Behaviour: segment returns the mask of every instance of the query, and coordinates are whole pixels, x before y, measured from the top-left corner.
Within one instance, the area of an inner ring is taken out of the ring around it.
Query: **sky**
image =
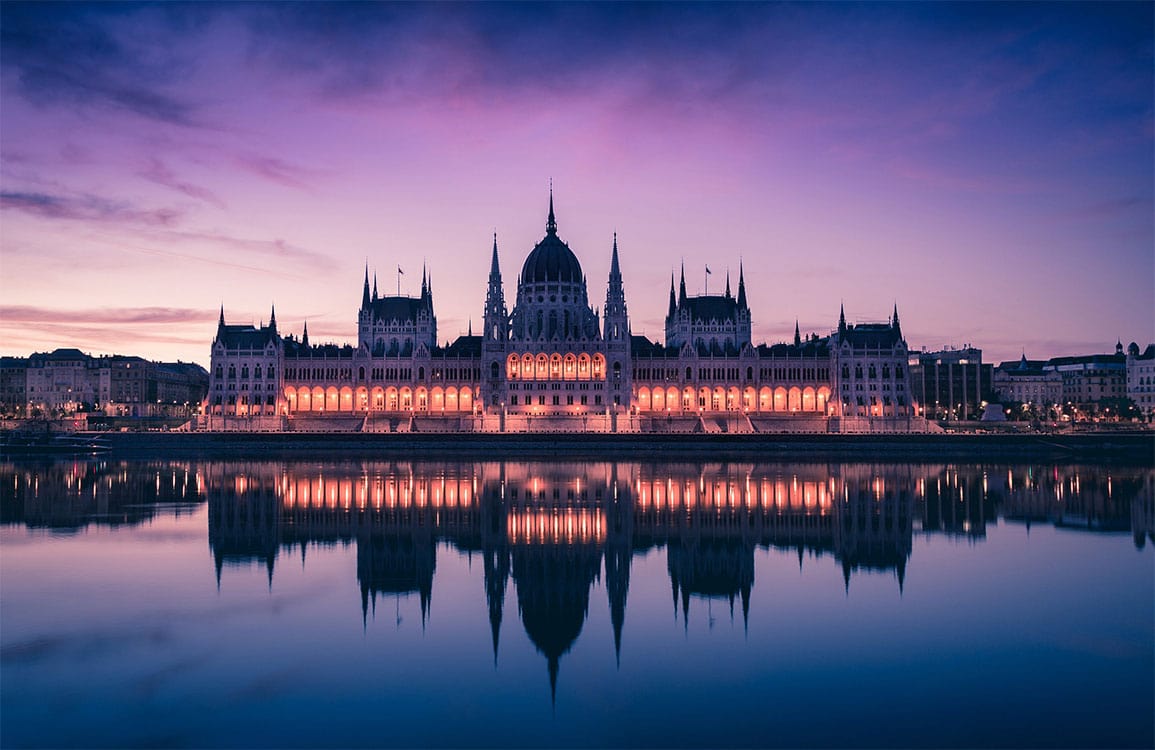
[[[480,327],[494,231],[510,306],[521,264],[543,234],[552,179],[559,231],[584,266],[592,305],[603,305],[612,243],[616,231],[633,332],[661,341],[671,275],[684,264],[689,293],[717,292],[744,267],[756,342],[787,341],[795,330],[829,334],[844,303],[848,322],[885,320],[896,303],[908,343],[919,350],[974,344],[988,361],[1107,352],[1121,341],[1155,342],[1155,5],[1150,3],[712,4],[30,4],[0,3],[0,353],[16,356],[60,347],[207,363],[221,304],[229,323],[262,323],[274,304],[280,331],[299,333],[306,320],[311,341],[354,342],[366,263],[383,294],[418,294],[424,265],[430,273],[441,341]]]

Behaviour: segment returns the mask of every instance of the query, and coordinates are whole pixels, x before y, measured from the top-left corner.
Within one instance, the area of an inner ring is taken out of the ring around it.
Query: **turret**
[[[305,321],[303,328],[303,333],[301,342],[303,347],[308,347],[309,343],[307,327],[307,321]]]
[[[738,293],[737,303],[740,309],[748,309],[746,293],[745,289],[743,267],[740,260],[740,266],[738,288]]]
[[[363,290],[363,295],[361,305],[362,311],[369,310],[371,302],[368,265],[366,262]]]
[[[844,309],[844,305],[840,303],[840,312],[838,326],[838,330],[839,334],[847,334],[847,326],[845,318]]]
[[[679,289],[678,303],[679,307],[683,306],[685,303],[687,298],[684,269],[684,261],[681,267],[681,273]]]
[[[271,334],[276,335],[277,331],[276,325],[275,310],[275,304],[271,308],[270,320],[269,321],[269,329]]]
[[[726,275],[726,280],[724,296],[727,300],[732,298],[730,283],[730,277],[728,269]]]
[[[899,339],[902,337],[899,320],[899,317],[897,309],[897,305],[895,302],[892,320],[892,327]]]
[[[799,323],[796,318],[796,324],[794,336],[794,346],[800,346],[801,342]]]
[[[671,271],[671,282],[669,298],[668,312],[667,317],[671,318],[676,314],[677,308],[677,300],[675,292],[674,275]]]

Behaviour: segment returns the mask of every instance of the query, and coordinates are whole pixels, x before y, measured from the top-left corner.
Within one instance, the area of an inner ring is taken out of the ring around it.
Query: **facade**
[[[4,356],[0,358],[0,414],[7,416],[24,416],[28,406],[27,389],[28,359],[21,357]]]
[[[946,349],[935,352],[919,352],[910,357],[915,399],[923,405],[925,417],[936,419],[978,419],[983,413],[985,402],[995,399],[992,389],[993,369],[990,364],[982,364],[982,350],[969,346],[959,349]]]
[[[100,413],[107,416],[172,417],[189,416],[203,401],[208,388],[209,374],[199,365],[181,362],[170,363],[154,362],[136,356],[114,355],[94,357],[71,347],[44,353],[36,353],[26,358],[4,357],[0,365],[0,407],[8,415],[53,417],[82,413]]]
[[[1097,411],[1101,401],[1108,399],[1123,399],[1127,392],[1127,374],[1126,359],[1121,342],[1116,347],[1116,353],[1055,358],[1048,361],[1044,369],[1058,374],[1062,379],[1062,390],[1061,403],[1071,408],[1086,411]]]
[[[1132,400],[1144,415],[1149,418],[1155,417],[1155,344],[1149,344],[1141,353],[1137,343],[1133,342],[1128,346],[1126,361],[1126,369],[1127,397]]]
[[[1000,363],[994,370],[992,384],[996,395],[1000,400],[1018,402],[1029,408],[1037,408],[1044,412],[1062,403],[1063,389],[1062,376],[1057,372],[1046,368],[1047,361],[1028,360],[1024,354],[1020,360]]]
[[[444,346],[437,343],[432,283],[424,271],[420,296],[380,296],[366,269],[357,321],[357,345],[310,344],[306,328],[300,337],[280,335],[272,314],[268,325],[227,325],[222,312],[212,350],[212,381],[205,412],[209,429],[302,429],[382,431],[705,431],[709,432],[910,430],[917,411],[897,308],[887,322],[847,325],[843,311],[829,336],[795,334],[793,343],[754,344],[751,339],[752,314],[741,264],[736,297],[728,280],[723,295],[688,296],[683,274],[679,290],[672,284],[662,344],[632,334],[616,234],[610,247],[610,269],[600,310],[593,306],[588,281],[577,256],[560,235],[551,192],[544,236],[528,253],[516,278],[512,310],[508,306],[495,234],[480,335],[471,332]]]

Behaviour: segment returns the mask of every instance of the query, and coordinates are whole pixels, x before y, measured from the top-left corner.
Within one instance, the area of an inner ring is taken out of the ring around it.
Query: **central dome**
[[[526,259],[522,269],[521,281],[525,283],[568,282],[579,283],[583,282],[583,275],[579,261],[567,245],[558,237],[551,189],[546,235],[534,248]]]
[[[535,246],[524,263],[521,276],[524,283],[566,282],[581,283],[583,276],[579,261],[566,244],[559,239],[555,233],[550,233]]]

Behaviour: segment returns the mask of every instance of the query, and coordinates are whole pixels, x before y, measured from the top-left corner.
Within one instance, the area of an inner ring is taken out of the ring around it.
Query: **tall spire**
[[[725,288],[724,297],[728,299],[732,297],[731,289],[730,284],[730,276],[729,271],[727,268],[726,277],[726,283]]]
[[[898,313],[897,308],[897,303],[895,303],[894,308],[892,320],[892,326],[898,336],[901,337],[901,332]]]
[[[225,326],[224,307],[222,302],[220,309],[220,314],[218,324],[219,327],[222,328]]]
[[[489,279],[482,326],[483,330],[482,336],[488,340],[500,341],[508,338],[508,315],[504,299],[498,253],[497,235],[494,231]]]
[[[740,259],[740,264],[738,288],[738,294],[737,303],[740,309],[745,309],[748,307],[744,281],[744,271],[742,263]]]
[[[798,321],[796,318],[796,326],[794,336],[794,345],[798,347],[801,343],[800,330]]]
[[[679,296],[678,301],[680,307],[685,303],[687,297],[686,290],[684,270],[684,260],[681,267],[681,275],[679,289]]]
[[[371,303],[368,265],[366,261],[364,278],[362,302],[361,306],[363,310],[368,309]]]
[[[668,317],[672,317],[675,315],[677,308],[677,300],[675,290],[674,274],[671,271],[671,282],[669,298]]]
[[[428,292],[428,284],[426,266],[425,262],[423,261],[422,271],[421,294],[421,298],[423,299],[427,296]]]
[[[307,327],[307,320],[306,320],[303,327],[302,344],[304,346],[309,346],[309,343]]]
[[[613,233],[613,245],[611,261],[610,276],[610,281],[621,280],[621,275],[619,262],[617,238],[616,232]]]
[[[844,309],[844,305],[840,302],[840,313],[838,325],[838,330],[840,334],[845,334],[847,331],[847,326],[845,318]]]
[[[547,234],[556,234],[557,228],[553,202],[552,179],[550,180],[549,201],[549,210],[546,228]]]
[[[275,309],[275,305],[272,305],[269,323],[269,328],[272,333],[276,335],[276,326]]]
[[[378,290],[376,273],[374,271],[373,278],[373,283],[372,298],[375,302],[379,298],[378,294]]]

